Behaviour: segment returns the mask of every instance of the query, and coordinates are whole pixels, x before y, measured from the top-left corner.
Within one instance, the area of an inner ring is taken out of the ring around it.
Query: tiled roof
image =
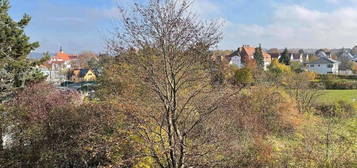
[[[330,58],[324,57],[320,57],[318,60],[307,63],[310,64],[324,64],[335,63],[339,63],[339,62]]]
[[[48,63],[53,64],[63,64],[65,62],[63,61],[51,61]]]
[[[83,77],[86,76],[86,75],[89,71],[89,69],[80,69],[79,77]]]
[[[226,57],[229,59],[234,56],[239,56],[246,59],[252,59],[254,55],[255,51],[256,48],[252,47],[251,47],[248,45],[243,45],[243,46],[239,48],[239,49],[235,51],[231,54]],[[271,62],[272,56],[264,50],[261,52],[263,53],[264,61],[269,62]]]
[[[293,55],[293,59],[296,60],[300,59],[301,55],[300,53],[292,53]]]
[[[269,53],[271,56],[271,58],[277,58],[275,59],[279,58],[280,54],[281,53],[277,53],[273,52],[275,53]]]
[[[66,54],[62,52],[58,52],[55,57],[56,59],[60,59],[65,60],[65,61],[70,60],[70,55]]]
[[[263,50],[263,55],[265,63],[266,62],[271,62],[272,58],[272,56],[264,51]]]
[[[78,56],[76,55],[70,55],[69,57],[71,60],[76,59],[78,59]]]
[[[252,57],[253,56],[255,52],[255,48],[248,46],[243,46],[242,48],[248,56]]]
[[[88,69],[75,69],[69,74],[72,76],[83,78],[90,70]]]

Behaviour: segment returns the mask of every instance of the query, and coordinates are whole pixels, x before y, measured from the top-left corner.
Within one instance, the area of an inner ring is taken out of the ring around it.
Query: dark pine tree
[[[288,53],[288,49],[286,47],[285,49],[281,55],[280,59],[279,57],[279,62],[285,64],[286,65],[290,65],[290,58]]]
[[[259,47],[255,48],[254,58],[256,62],[258,67],[260,68],[264,68],[264,61],[263,52],[260,44]]]
[[[27,59],[29,53],[39,47],[39,43],[37,42],[32,43],[28,40],[30,39],[24,32],[24,28],[27,26],[31,19],[29,15],[25,14],[22,19],[17,22],[10,17],[8,13],[10,5],[8,0],[0,0],[0,63],[0,68],[4,69],[9,73],[13,74],[14,77],[13,82],[15,87],[24,87],[26,82],[31,81],[31,79],[40,77],[40,75],[35,71],[34,66],[40,62],[34,62]]]

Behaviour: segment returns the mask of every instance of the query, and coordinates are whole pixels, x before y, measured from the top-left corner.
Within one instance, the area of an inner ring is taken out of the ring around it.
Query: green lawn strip
[[[345,101],[349,103],[353,103],[357,102],[357,90],[325,90],[320,92],[322,92],[322,95],[318,98],[318,102],[323,103],[333,103],[337,102],[341,100]]]

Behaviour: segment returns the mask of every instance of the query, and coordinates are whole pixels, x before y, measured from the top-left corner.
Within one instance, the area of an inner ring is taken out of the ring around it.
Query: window
[[[333,68],[333,64],[328,64],[327,67],[329,68]]]
[[[328,74],[332,74],[334,72],[327,72]]]
[[[320,67],[320,64],[318,64],[318,67]]]
[[[314,67],[313,63],[312,65],[311,63],[310,67]]]

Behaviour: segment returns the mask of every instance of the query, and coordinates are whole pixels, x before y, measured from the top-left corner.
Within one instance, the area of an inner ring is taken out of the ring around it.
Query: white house
[[[290,53],[290,61],[293,62],[298,62],[302,63],[310,61],[309,60],[309,54],[297,53]]]
[[[340,62],[337,61],[330,58],[324,57],[320,57],[318,60],[307,63],[307,69],[310,71],[315,72],[319,74],[338,74],[338,70],[339,64]]]
[[[65,81],[67,77],[65,72],[70,69],[72,68],[71,65],[72,62],[78,60],[78,56],[74,55],[67,54],[63,52],[62,47],[59,52],[57,52],[55,56],[51,57],[51,58],[47,63],[46,62],[47,66],[41,66],[40,69],[43,73],[47,75],[47,81],[51,82],[52,83],[59,83]]]
[[[241,60],[241,57],[236,55],[234,57],[233,55],[230,59],[229,64],[232,65],[236,66],[240,68],[242,68],[244,66]]]
[[[255,47],[252,47],[248,45],[243,45],[243,46],[238,48],[237,50],[227,57],[229,64],[229,65],[233,65],[239,67],[239,68],[243,68],[245,65],[245,61],[254,60]],[[263,49],[262,52],[264,60],[264,69],[267,70],[267,68],[271,63],[271,55],[266,52]]]
[[[332,56],[331,52],[327,52],[322,50],[318,50],[316,53],[317,56],[320,57],[324,57],[331,58]]]

